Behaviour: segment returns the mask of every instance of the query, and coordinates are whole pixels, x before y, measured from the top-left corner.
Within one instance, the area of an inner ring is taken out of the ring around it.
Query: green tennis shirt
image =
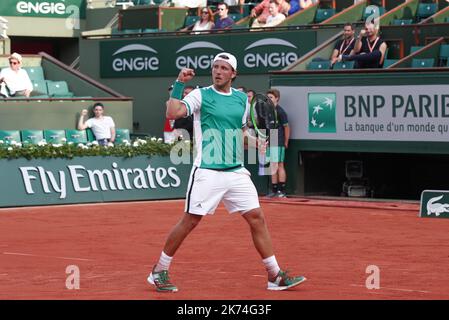
[[[181,101],[187,106],[187,116],[193,114],[194,124],[194,137],[196,153],[194,165],[201,168],[221,170],[229,170],[236,169],[243,166],[243,133],[242,128],[246,126],[247,119],[247,115],[249,108],[248,100],[246,94],[233,88],[231,88],[229,93],[218,92],[213,86],[203,88],[195,89]]]

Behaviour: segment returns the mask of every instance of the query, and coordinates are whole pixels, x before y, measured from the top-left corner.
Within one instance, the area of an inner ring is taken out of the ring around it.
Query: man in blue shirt
[[[213,30],[224,29],[228,28],[234,24],[234,20],[232,18],[228,17],[228,11],[229,9],[227,4],[223,2],[218,4],[217,8],[219,17],[220,18],[216,20]]]

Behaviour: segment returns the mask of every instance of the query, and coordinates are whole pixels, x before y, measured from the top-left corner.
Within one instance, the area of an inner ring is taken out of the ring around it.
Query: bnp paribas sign
[[[86,0],[13,0],[0,0],[0,13],[4,16],[17,16],[38,17],[61,18],[72,17],[77,14],[81,18],[85,17]]]
[[[301,37],[288,32],[281,33],[275,32],[262,35],[232,34],[221,34],[205,36],[187,36],[179,37],[173,42],[173,38],[161,37],[156,38],[121,40],[122,39],[104,41],[100,43],[100,69],[101,77],[106,78],[135,77],[176,76],[182,68],[193,68],[198,75],[210,75],[212,62],[215,55],[224,51],[233,53],[238,61],[238,74],[251,74],[266,73],[271,70],[279,70],[289,65],[295,61],[302,55],[314,47],[315,43],[315,38],[313,34],[307,32],[301,33]]]

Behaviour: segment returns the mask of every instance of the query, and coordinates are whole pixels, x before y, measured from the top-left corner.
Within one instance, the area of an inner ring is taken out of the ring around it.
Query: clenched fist
[[[86,116],[88,114],[88,110],[87,109],[83,109],[81,112],[81,116]]]
[[[185,68],[183,68],[180,72],[178,76],[177,80],[184,83],[189,81],[192,80],[195,75],[195,73],[193,69]]]

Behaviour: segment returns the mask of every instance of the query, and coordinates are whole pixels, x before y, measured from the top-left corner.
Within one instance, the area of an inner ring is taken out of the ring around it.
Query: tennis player
[[[231,87],[231,84],[237,73],[237,60],[231,53],[220,53],[213,59],[212,70],[213,85],[194,90],[181,101],[184,84],[195,76],[194,70],[186,68],[180,71],[167,105],[167,117],[176,119],[194,114],[194,133],[197,153],[190,176],[185,205],[185,213],[169,234],[159,260],[146,280],[155,286],[157,291],[172,292],[179,290],[170,280],[168,270],[174,255],[184,240],[206,214],[212,214],[222,200],[229,213],[239,213],[249,224],[253,241],[268,274],[267,290],[284,290],[295,286],[306,280],[304,276],[291,277],[284,271],[280,269],[274,254],[271,239],[264,216],[259,204],[257,191],[250,178],[250,173],[243,165],[243,138],[246,134],[246,125],[249,106],[246,94]],[[236,143],[238,148],[233,148],[234,142],[228,136],[240,138],[242,143]]]

